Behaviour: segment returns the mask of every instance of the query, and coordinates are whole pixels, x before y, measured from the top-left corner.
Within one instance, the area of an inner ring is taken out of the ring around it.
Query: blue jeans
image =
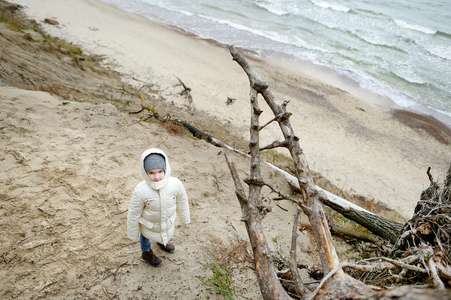
[[[149,250],[151,246],[151,244],[150,240],[143,236],[141,232],[140,234],[140,241],[141,251],[144,252]]]

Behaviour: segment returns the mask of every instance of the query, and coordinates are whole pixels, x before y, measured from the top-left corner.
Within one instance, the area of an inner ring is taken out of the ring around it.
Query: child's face
[[[148,170],[147,173],[148,177],[154,182],[157,182],[163,179],[165,175],[165,171],[162,169],[150,169],[152,170]]]

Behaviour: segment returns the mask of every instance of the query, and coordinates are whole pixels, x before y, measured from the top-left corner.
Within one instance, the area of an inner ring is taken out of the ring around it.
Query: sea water
[[[101,0],[123,10],[144,16],[155,21],[175,26],[202,38],[215,40],[226,45],[233,45],[254,51],[264,57],[276,52],[295,60],[311,62],[316,65],[329,68],[357,82],[362,88],[392,99],[398,105],[422,113],[434,116],[451,128],[451,0],[427,0],[335,0],[226,0],[222,1],[210,0]]]

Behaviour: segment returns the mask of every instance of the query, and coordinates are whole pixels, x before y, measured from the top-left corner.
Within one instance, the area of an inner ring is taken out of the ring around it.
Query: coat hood
[[[156,148],[150,148],[143,152],[141,156],[140,163],[141,172],[144,180],[152,189],[158,190],[166,185],[171,174],[171,169],[169,163],[168,158],[164,151],[161,150]],[[153,182],[148,176],[144,168],[144,161],[147,156],[154,153],[161,154],[165,159],[166,169],[164,179],[158,182]]]

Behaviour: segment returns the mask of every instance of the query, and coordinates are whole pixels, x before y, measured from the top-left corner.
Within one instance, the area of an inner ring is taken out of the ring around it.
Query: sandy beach
[[[0,99],[2,132],[0,165],[4,171],[2,178],[2,231],[9,232],[2,237],[2,254],[6,266],[1,272],[3,287],[0,292],[7,299],[24,296],[31,299],[54,298],[100,299],[106,290],[120,294],[122,299],[164,298],[181,299],[204,299],[212,296],[203,283],[205,255],[202,250],[210,234],[225,237],[237,235],[246,239],[245,229],[240,220],[240,210],[226,164],[219,149],[203,141],[166,133],[159,125],[145,122],[120,112],[111,104],[93,104],[66,101],[43,92],[35,92],[0,86]],[[450,129],[432,119],[401,111],[391,112],[380,102],[362,98],[375,96],[358,89],[333,86],[315,77],[320,74],[285,66],[283,61],[255,57],[248,54],[249,62],[271,89],[279,103],[289,100],[288,111],[293,113],[291,121],[311,169],[325,177],[333,184],[349,194],[360,195],[395,210],[405,220],[410,218],[421,191],[430,184],[426,172],[429,166],[435,180],[441,183],[451,162]],[[155,82],[161,89],[161,97],[181,107],[189,106],[187,100],[174,92],[179,77],[191,90],[194,108],[209,115],[232,133],[247,138],[249,130],[249,82],[243,70],[233,60],[226,46],[216,44],[122,11],[96,0],[24,0],[9,2],[27,4],[23,12],[40,24],[48,34],[62,38],[79,46],[87,53],[103,56],[107,66],[122,73],[124,80],[135,78],[143,82]],[[192,209],[192,225],[177,227],[174,243],[180,247],[160,269],[151,269],[140,260],[138,242],[126,239],[126,211],[131,193],[140,176],[137,165],[140,154],[149,147],[160,147],[169,154],[174,175],[180,178],[187,189]],[[292,230],[283,210],[276,210],[266,218],[268,238],[278,237],[280,232]],[[259,293],[251,268],[236,274],[241,295],[257,300]],[[263,131],[261,144],[265,145],[282,136],[277,126],[271,125]],[[266,168],[263,173],[288,194],[289,188],[281,176]],[[235,154],[234,158],[243,179],[248,169],[248,161]],[[262,124],[274,117],[261,99]],[[60,25],[44,24],[44,18],[55,18]],[[167,290],[163,285],[173,281],[176,289]],[[276,239],[288,245],[290,235]],[[308,260],[306,252],[301,251],[299,260]],[[226,105],[227,97],[236,98],[232,105]],[[290,204],[285,203],[286,209],[293,210]]]
[[[425,171],[430,166],[434,175],[442,179],[451,160],[450,144],[442,143],[423,130],[416,130],[404,125],[388,113],[353,96],[303,73],[287,69],[270,61],[252,60],[253,66],[263,80],[267,82],[280,103],[286,100],[290,101],[288,108],[293,114],[292,125],[301,139],[301,144],[312,169],[318,172],[345,190],[385,203],[407,218],[412,214],[413,208],[422,189],[429,184]],[[227,49],[151,22],[144,18],[118,10],[99,1],[47,1],[21,1],[29,6],[25,11],[29,16],[41,22],[45,18],[55,17],[59,22],[60,26],[43,25],[49,34],[67,39],[88,52],[106,56],[107,62],[118,70],[146,81],[154,81],[161,85],[162,90],[170,90],[177,82],[176,76],[191,88],[195,108],[215,116],[226,126],[234,127],[245,137],[248,133],[249,116],[248,83],[246,75],[232,59]],[[277,126],[272,126],[262,135],[262,145],[280,137]],[[267,112],[262,115],[262,123],[273,117],[268,110],[263,108]],[[233,105],[225,105],[228,96],[237,99]],[[92,31],[89,27],[96,27],[98,31]],[[180,99],[172,99],[182,105]]]

